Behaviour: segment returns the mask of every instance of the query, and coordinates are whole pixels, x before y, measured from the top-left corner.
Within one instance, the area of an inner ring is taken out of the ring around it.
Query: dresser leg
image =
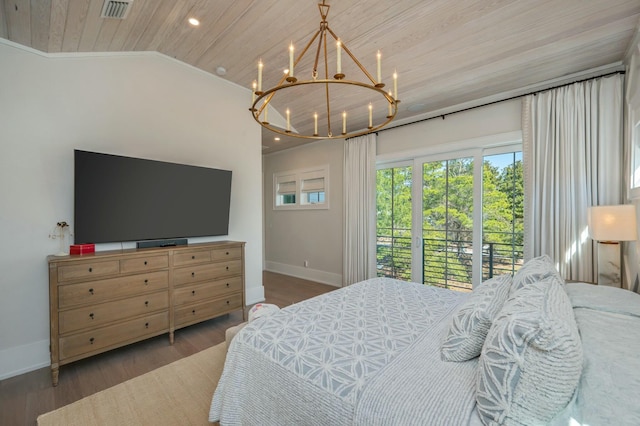
[[[173,345],[174,343],[174,331],[170,331],[169,334],[170,344]]]
[[[54,387],[58,385],[59,369],[58,364],[52,364],[51,369],[52,380],[52,384]]]

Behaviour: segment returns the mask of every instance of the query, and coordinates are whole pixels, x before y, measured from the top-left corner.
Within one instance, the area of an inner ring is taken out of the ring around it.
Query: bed
[[[385,278],[374,278],[296,304],[247,324],[231,342],[221,379],[212,399],[209,420],[225,425],[496,425],[504,424],[599,425],[640,425],[640,295],[624,290],[579,283],[565,284],[546,255],[526,263],[515,276],[501,276],[487,281],[470,294]]]

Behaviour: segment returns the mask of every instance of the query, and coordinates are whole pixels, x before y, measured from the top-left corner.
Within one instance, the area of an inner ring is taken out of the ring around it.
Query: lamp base
[[[621,267],[620,242],[598,242],[598,275],[597,279],[598,285],[603,285],[617,287],[621,287]]]

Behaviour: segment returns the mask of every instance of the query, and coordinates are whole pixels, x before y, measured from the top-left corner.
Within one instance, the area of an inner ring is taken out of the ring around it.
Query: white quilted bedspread
[[[441,362],[439,347],[451,314],[467,295],[448,290],[383,278],[374,278],[291,306],[249,324],[234,339],[228,353],[224,371],[212,401],[209,421],[219,421],[223,425],[256,424],[300,425],[411,424],[467,424],[475,403],[475,382],[476,360],[461,363]]]

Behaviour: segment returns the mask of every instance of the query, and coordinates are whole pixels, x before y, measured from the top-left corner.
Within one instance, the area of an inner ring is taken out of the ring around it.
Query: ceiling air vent
[[[102,11],[101,17],[106,18],[125,19],[127,16],[133,0],[114,1],[110,0],[105,0]]]

